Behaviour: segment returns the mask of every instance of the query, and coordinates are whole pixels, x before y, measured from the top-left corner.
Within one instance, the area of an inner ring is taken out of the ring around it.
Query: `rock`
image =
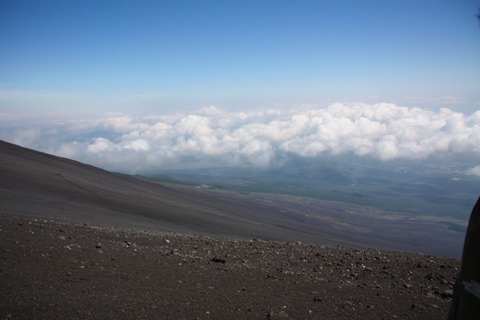
[[[210,260],[213,262],[225,264],[226,262],[226,260],[219,258],[215,257]]]
[[[441,293],[441,297],[445,299],[452,298],[453,296],[453,291],[452,289],[448,289],[446,290]]]
[[[353,302],[347,300],[343,302],[342,307],[346,308],[347,307],[353,307]]]
[[[283,310],[278,311],[276,310],[271,310],[266,318],[271,320],[282,319],[288,319],[289,317],[287,313]]]
[[[100,242],[96,242],[95,248],[100,249],[102,248],[102,244]]]

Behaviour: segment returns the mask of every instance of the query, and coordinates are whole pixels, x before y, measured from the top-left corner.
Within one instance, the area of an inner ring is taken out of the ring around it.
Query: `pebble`
[[[288,319],[289,317],[287,313],[283,310],[278,310],[280,311],[275,310],[271,310],[266,318],[271,320],[282,319]]]
[[[213,262],[225,264],[226,262],[226,260],[224,259],[219,258],[215,257],[210,260]]]

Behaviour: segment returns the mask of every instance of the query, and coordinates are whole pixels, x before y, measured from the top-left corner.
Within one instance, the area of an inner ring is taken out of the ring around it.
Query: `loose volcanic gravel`
[[[152,230],[109,228],[51,220],[2,216],[0,220],[0,319],[13,319],[423,319],[445,319],[451,302],[452,290],[460,264],[458,260],[414,254],[367,249],[287,243],[264,240],[243,240],[201,235],[186,235],[160,232]]]

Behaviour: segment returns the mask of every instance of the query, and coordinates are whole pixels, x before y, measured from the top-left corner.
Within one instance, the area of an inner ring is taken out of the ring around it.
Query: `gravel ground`
[[[445,319],[450,305],[453,285],[460,266],[459,260],[406,253],[370,249],[288,243],[256,239],[249,240],[207,236],[166,233],[153,230],[110,228],[53,220],[4,215],[0,220],[0,319],[13,319],[423,319]]]

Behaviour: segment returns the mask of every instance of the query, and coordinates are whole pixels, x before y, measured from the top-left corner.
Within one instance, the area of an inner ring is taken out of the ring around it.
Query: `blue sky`
[[[426,0],[404,1],[106,1],[21,1],[3,0],[0,4],[0,112],[15,113],[71,114],[85,112],[129,112],[161,114],[194,110],[213,105],[228,110],[235,110],[355,101],[368,103],[389,102],[410,107],[433,108],[446,107],[468,113],[480,110],[480,25],[475,16],[480,6],[480,1],[467,0],[453,1]]]
[[[118,171],[131,172],[177,167],[227,165],[275,166],[291,155],[310,158],[348,154],[387,161],[399,159],[425,160],[446,156],[468,159],[457,169],[467,175],[480,176],[480,23],[475,16],[480,8],[480,0],[349,1],[51,1],[2,0],[0,4],[0,139]]]

